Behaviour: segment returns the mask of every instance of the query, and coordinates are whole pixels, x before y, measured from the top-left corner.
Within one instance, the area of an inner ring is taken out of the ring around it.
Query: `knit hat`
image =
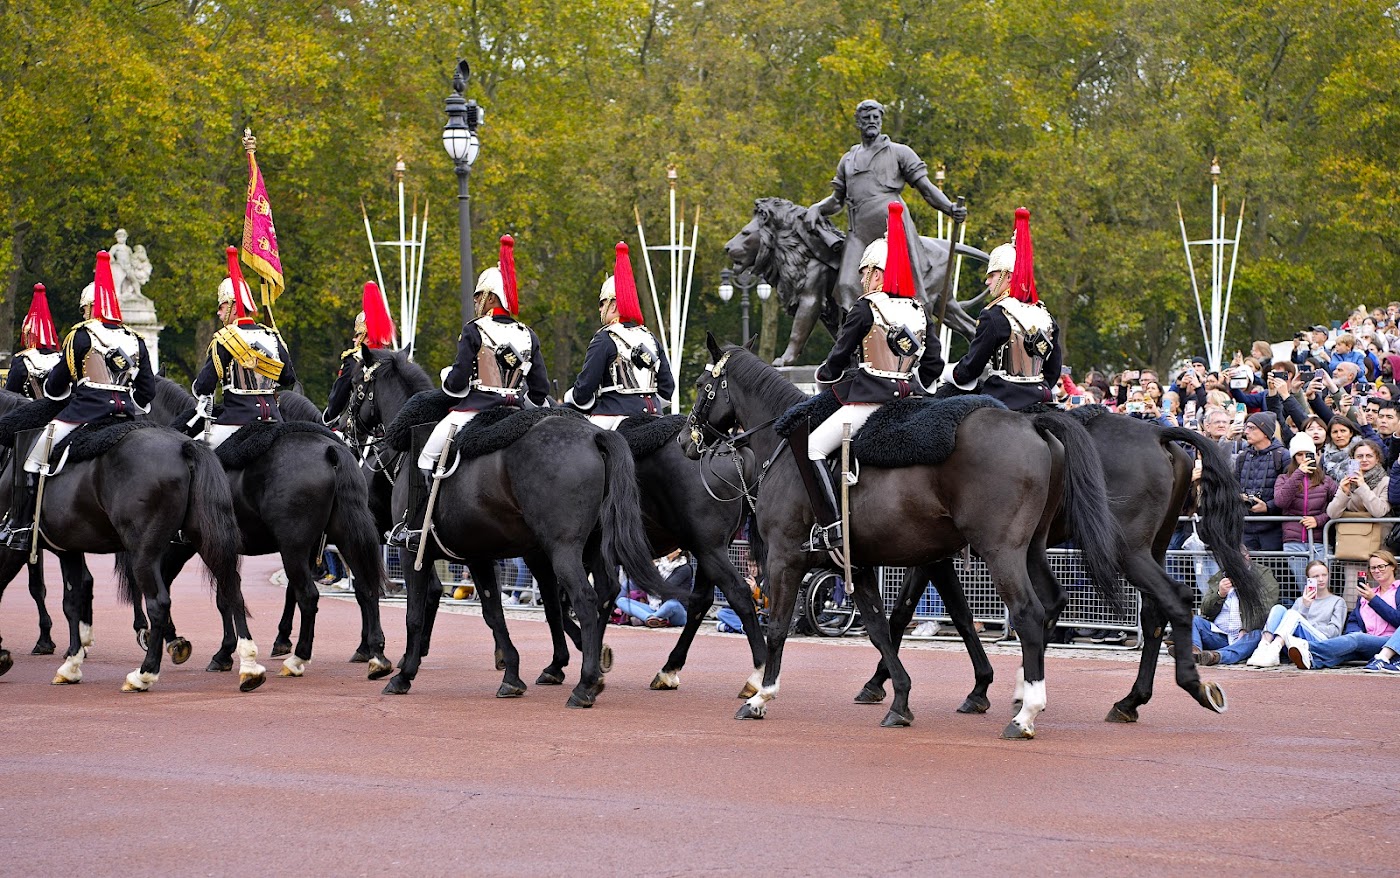
[[[1288,450],[1290,459],[1300,453],[1316,453],[1316,448],[1314,442],[1308,434],[1300,432],[1295,434],[1289,444]]]
[[[1263,433],[1271,438],[1275,436],[1278,422],[1276,416],[1271,413],[1262,411],[1251,415],[1247,418],[1247,423],[1255,426]]]

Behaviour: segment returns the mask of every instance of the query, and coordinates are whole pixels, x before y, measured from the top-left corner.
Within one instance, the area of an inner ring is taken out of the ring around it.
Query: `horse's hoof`
[[[349,663],[368,663],[371,659],[370,655],[361,650],[357,650],[349,659]]]
[[[210,662],[206,668],[206,672],[225,672],[232,671],[233,663],[231,658],[223,658],[219,656],[215,656]]]
[[[30,655],[52,655],[56,649],[56,645],[51,641],[46,641],[42,640],[35,643]]]
[[[291,652],[293,647],[291,641],[274,641],[271,648],[270,657],[278,657],[286,655]]]
[[[393,671],[393,666],[386,657],[379,655],[368,660],[368,679],[373,680],[381,679]]]
[[[913,714],[911,710],[907,710],[902,713],[891,708],[880,724],[882,728],[894,728],[907,727],[911,725],[913,720]]]
[[[135,631],[136,641],[141,651],[146,653],[149,649],[149,629],[143,628]]]
[[[582,693],[575,691],[571,695],[566,703],[566,707],[574,709],[586,709],[594,706],[595,698],[594,693]]]
[[[51,681],[51,685],[59,686],[66,685],[76,685],[81,683],[81,676],[74,678],[65,677],[62,673],[56,675]],[[123,691],[128,691],[124,683]]]
[[[759,720],[764,719],[766,711],[764,707],[754,707],[747,702],[736,712],[735,719],[742,720]]]
[[[1033,727],[1029,729],[1022,728],[1018,723],[1013,722],[1008,724],[1001,734],[1002,738],[1008,740],[1029,740],[1034,738],[1035,734]]]
[[[1217,713],[1224,713],[1228,710],[1227,700],[1222,688],[1214,682],[1201,682],[1201,704]]]
[[[245,693],[253,691],[261,686],[266,680],[266,675],[264,671],[263,673],[241,673],[239,687],[240,691]]]
[[[552,686],[562,685],[566,681],[562,672],[555,672],[547,668],[536,678],[535,685]]]
[[[496,693],[496,697],[501,699],[510,698],[517,698],[523,696],[526,691],[526,686],[522,683],[502,682]]]
[[[853,699],[854,703],[863,704],[879,704],[885,699],[886,693],[883,687],[879,687],[865,686]]]
[[[758,691],[757,687],[750,683],[747,682],[736,697],[746,700],[756,695]]]
[[[124,693],[133,693],[148,692],[150,687],[142,687],[133,685],[128,681],[124,681],[121,687],[120,691]]]
[[[990,700],[983,696],[969,695],[961,705],[957,708],[957,712],[963,714],[984,713],[988,711],[990,707]]]
[[[1119,705],[1114,705],[1110,710],[1105,718],[1105,722],[1127,724],[1136,723],[1138,720],[1138,712],[1136,708],[1126,707]]]
[[[183,664],[191,658],[192,652],[192,647],[189,641],[182,637],[178,637],[167,645],[166,649],[173,663],[177,665]]]
[[[600,660],[600,667],[603,673],[607,673],[611,671],[613,664],[613,653],[612,648],[608,645],[604,644],[601,651]]]
[[[13,660],[10,651],[6,650],[0,650],[0,676],[2,676],[13,667]]]
[[[502,671],[506,669],[506,663],[504,653],[502,649],[496,649],[494,652],[494,656],[495,670]]]
[[[411,681],[405,678],[401,674],[392,677],[382,690],[382,694],[391,695],[401,695],[406,694],[410,691],[411,685]]]
[[[663,670],[657,673],[651,682],[649,689],[657,691],[672,691],[679,688],[679,672],[667,672]]]

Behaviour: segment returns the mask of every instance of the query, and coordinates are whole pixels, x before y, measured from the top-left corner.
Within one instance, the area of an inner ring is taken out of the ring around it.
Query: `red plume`
[[[882,288],[885,293],[898,297],[917,298],[917,290],[914,280],[908,250],[908,243],[903,220],[904,205],[896,200],[888,204],[887,253]]]
[[[45,286],[41,283],[35,283],[33,290],[33,298],[28,312],[22,324],[22,344],[41,349],[54,349],[58,347],[59,342],[47,299]]]
[[[1029,225],[1030,213],[1027,208],[1018,208],[1015,212],[1015,221],[1013,235],[1015,250],[1015,262],[1010,282],[1009,294],[1015,298],[1028,304],[1037,304],[1039,300],[1033,270],[1033,247]]]
[[[96,318],[106,322],[121,322],[122,319],[110,265],[110,255],[106,250],[97,252],[97,261],[95,270],[93,314]]]
[[[517,278],[516,273],[514,255],[514,239],[509,235],[505,235],[500,238],[500,245],[499,266],[507,310],[513,315],[518,315],[519,311]]]
[[[257,309],[251,298],[251,292],[243,278],[238,257],[238,248],[229,245],[226,250],[228,273],[234,292],[235,315],[237,322],[249,322],[255,320]]]
[[[628,247],[625,242],[619,242],[616,246],[616,259],[614,277],[616,301],[619,321],[626,323],[645,324],[630,261]]]
[[[394,335],[394,327],[386,299],[376,283],[370,281],[363,285],[362,309],[365,315],[366,333],[366,345],[372,349],[383,348],[393,343]]]

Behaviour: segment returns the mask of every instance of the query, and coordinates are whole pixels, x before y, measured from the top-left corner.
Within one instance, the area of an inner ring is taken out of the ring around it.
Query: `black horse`
[[[146,691],[159,677],[162,645],[175,637],[170,617],[169,581],[160,563],[175,542],[182,542],[202,558],[211,575],[219,611],[231,618],[240,659],[240,689],[251,692],[265,681],[265,669],[256,662],[257,648],[249,633],[238,568],[236,527],[231,495],[216,457],[205,447],[167,428],[149,427],[130,431],[108,450],[91,460],[68,463],[62,472],[47,481],[39,525],[45,546],[57,554],[65,576],[64,610],[70,629],[69,647],[54,684],[80,682],[91,621],[91,580],[83,564],[83,553],[118,553],[119,584],[123,598],[135,604],[144,598],[152,632],[141,667],[127,676],[122,691]],[[0,592],[27,561],[27,553],[0,549]],[[9,654],[0,649],[0,668],[8,667]],[[9,491],[8,479],[0,490]]]
[[[343,442],[323,432],[290,432],[277,438],[259,458],[227,474],[238,522],[239,552],[245,555],[280,554],[288,580],[287,593],[303,612],[295,652],[284,661],[281,676],[301,676],[312,655],[318,597],[313,570],[326,539],[335,543],[353,573],[355,595],[361,612],[361,641],[355,655],[368,657],[370,680],[387,676],[393,666],[385,656],[378,601],[385,576],[375,525],[369,510],[367,488],[354,455]],[[195,399],[176,383],[160,378],[150,416],[168,423],[189,415]],[[223,641],[207,668],[212,671],[230,670],[235,643],[229,617],[225,616]],[[173,577],[194,554],[187,546],[176,546],[166,557],[166,576]],[[294,413],[315,406],[303,397],[288,393],[280,398]]]
[[[1143,642],[1139,673],[1130,693],[1111,707],[1106,719],[1111,722],[1136,722],[1139,708],[1151,698],[1165,622],[1171,622],[1175,654],[1176,683],[1206,708],[1223,713],[1227,702],[1218,684],[1203,685],[1191,651],[1192,586],[1175,580],[1165,572],[1165,554],[1191,483],[1192,460],[1176,442],[1193,446],[1201,463],[1199,530],[1247,605],[1262,606],[1260,583],[1239,550],[1243,521],[1237,481],[1224,454],[1212,440],[1186,429],[1162,427],[1132,418],[1112,416],[1100,409],[1079,414],[1103,461],[1110,506],[1122,532],[1117,561],[1123,576],[1143,594],[1140,614]],[[984,712],[989,706],[987,695],[993,672],[980,639],[973,632],[972,616],[950,560],[931,567],[910,570],[889,619],[896,648],[926,585],[932,581],[943,599],[972,659],[976,685],[958,712]],[[882,664],[855,698],[858,703],[879,703],[885,696],[883,684],[890,677]],[[1060,515],[1049,539],[1053,545],[1068,538],[1068,526]]]
[[[52,618],[46,606],[46,584],[42,562],[27,565],[29,592],[35,603],[38,615],[39,634],[30,655],[52,655],[57,647],[52,638]],[[29,402],[29,398],[0,388],[0,416]],[[7,467],[13,455],[12,449],[6,448],[0,451],[3,456],[3,472],[0,477],[6,480],[7,485],[11,483],[12,471]],[[4,673],[9,667],[4,658],[0,656],[0,674]],[[90,572],[87,576],[87,587],[91,588]],[[90,626],[90,614],[86,622]],[[8,498],[4,505],[8,507]]]
[[[882,726],[908,725],[913,719],[908,704],[910,680],[895,651],[874,575],[875,565],[927,565],[970,545],[986,562],[1021,637],[1025,694],[1021,710],[1002,734],[1010,738],[1033,738],[1035,717],[1045,707],[1044,652],[1047,624],[1066,602],[1047,561],[1046,541],[1054,515],[1064,504],[1095,588],[1108,600],[1114,601],[1117,530],[1105,502],[1102,469],[1082,426],[1049,414],[1031,419],[995,407],[971,410],[958,427],[955,449],[942,464],[886,469],[865,467],[851,496],[851,518],[845,546],[856,570],[852,591],[870,636],[892,674],[896,695]],[[689,455],[700,454],[694,438],[700,430],[724,432],[736,427],[749,428],[753,451],[768,462],[756,503],[756,521],[774,610],[767,632],[768,653],[762,688],[739,709],[738,718],[762,718],[768,701],[777,695],[782,653],[802,576],[822,561],[820,556],[800,551],[812,523],[808,498],[793,461],[774,431],[761,429],[805,397],[777,372],[737,345],[720,348],[711,335],[706,341],[714,363],[701,374],[692,420],[696,428],[679,436]]]

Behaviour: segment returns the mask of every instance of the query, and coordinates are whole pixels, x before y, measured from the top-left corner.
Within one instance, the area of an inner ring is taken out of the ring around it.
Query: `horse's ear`
[[[755,334],[749,337],[743,345],[744,349],[751,353],[755,353],[755,349],[759,335]]]
[[[722,357],[722,353],[719,345],[712,332],[707,329],[706,336],[706,345],[711,358],[711,363],[718,363]]]

